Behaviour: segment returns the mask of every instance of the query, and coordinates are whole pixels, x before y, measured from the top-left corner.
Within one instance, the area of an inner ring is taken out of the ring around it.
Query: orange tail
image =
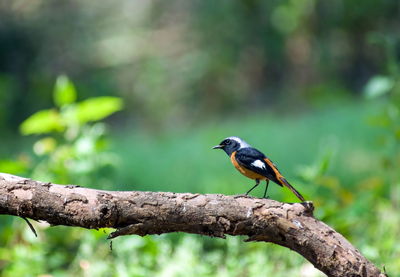
[[[279,181],[282,182],[280,183],[290,189],[301,201],[305,202],[305,200],[303,196],[292,186],[289,184],[287,180],[283,177],[279,177]]]

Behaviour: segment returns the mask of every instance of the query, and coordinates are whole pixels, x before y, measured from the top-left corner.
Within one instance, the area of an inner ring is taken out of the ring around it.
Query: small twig
[[[20,217],[25,220],[28,225],[33,233],[34,233],[35,237],[39,237],[37,235],[37,233],[32,224],[29,222],[27,218],[24,217]]]

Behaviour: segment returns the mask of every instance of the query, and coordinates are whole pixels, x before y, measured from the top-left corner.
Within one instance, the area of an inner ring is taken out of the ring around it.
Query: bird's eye
[[[225,145],[229,145],[230,143],[230,141],[229,140],[226,140],[222,143]]]

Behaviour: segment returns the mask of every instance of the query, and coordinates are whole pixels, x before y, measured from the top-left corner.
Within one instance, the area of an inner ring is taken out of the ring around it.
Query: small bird
[[[238,171],[247,177],[253,179],[255,179],[256,183],[246,194],[247,195],[256,187],[258,186],[261,180],[266,180],[266,186],[263,198],[266,198],[269,182],[271,180],[281,186],[285,186],[291,190],[301,201],[305,201],[304,197],[293,187],[288,182],[281,174],[274,163],[260,151],[252,147],[239,137],[232,136],[225,139],[218,145],[214,146],[213,149],[221,149],[225,151],[230,158],[232,163]]]

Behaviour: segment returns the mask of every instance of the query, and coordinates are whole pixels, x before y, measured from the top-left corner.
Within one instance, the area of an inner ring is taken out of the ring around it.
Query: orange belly
[[[241,166],[236,160],[235,155],[236,155],[236,151],[231,154],[231,161],[232,163],[238,171],[247,177],[253,179],[265,180],[267,179],[266,177],[261,175],[246,168]]]

